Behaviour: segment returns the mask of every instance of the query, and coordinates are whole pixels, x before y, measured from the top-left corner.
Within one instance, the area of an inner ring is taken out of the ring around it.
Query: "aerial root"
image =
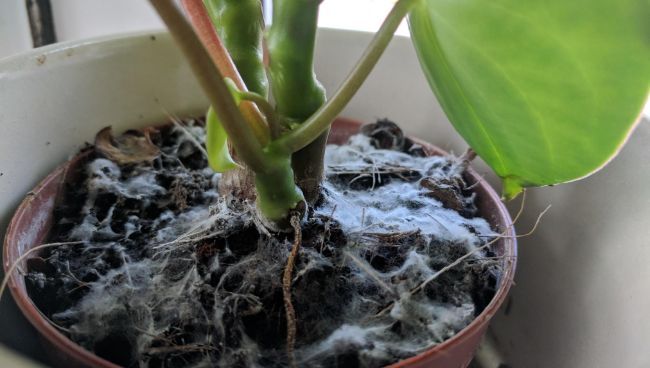
[[[301,227],[299,217],[298,215],[292,215],[290,221],[294,231],[294,240],[290,254],[287,260],[286,266],[284,270],[282,282],[283,296],[287,322],[287,345],[286,349],[290,367],[297,367],[294,354],[297,327],[296,326],[296,314],[291,300],[292,296],[291,290],[292,274],[296,259],[302,240]]]
[[[367,274],[374,282],[394,297],[398,296],[396,292],[389,286],[381,280],[381,278],[373,268],[368,264],[364,261],[360,259],[350,252],[344,250],[344,254],[354,262],[360,270]]]
[[[407,294],[411,296],[421,291],[430,283],[435,280],[441,275],[460,264],[473,255],[488,248],[501,239],[508,238],[521,238],[530,236],[535,232],[539,225],[542,218],[550,208],[550,205],[545,208],[538,216],[531,230],[524,234],[520,235],[510,236],[506,235],[520,216],[523,210],[524,203],[522,199],[522,204],[520,209],[511,225],[503,232],[494,237],[493,239],[458,258],[453,262],[442,268],[434,274],[429,277],[413,288]],[[378,312],[375,317],[383,315],[392,309],[397,300],[393,300],[385,307]]]

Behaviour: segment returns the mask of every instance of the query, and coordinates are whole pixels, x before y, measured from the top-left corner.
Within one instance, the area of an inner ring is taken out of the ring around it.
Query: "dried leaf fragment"
[[[98,132],[95,138],[95,147],[105,157],[119,164],[132,164],[144,162],[150,162],[160,155],[160,149],[151,141],[150,134],[150,130],[146,129],[141,131],[131,130],[117,137],[112,136],[112,129],[109,125]]]
[[[462,213],[464,209],[464,202],[462,196],[460,195],[461,191],[460,183],[450,179],[440,179],[438,180],[428,177],[421,180],[420,185],[428,191],[426,195],[439,201],[442,203],[443,207]]]

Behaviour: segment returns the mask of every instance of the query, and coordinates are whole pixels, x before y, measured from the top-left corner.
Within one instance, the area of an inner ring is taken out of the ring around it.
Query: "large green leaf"
[[[634,127],[648,94],[650,82],[650,1],[644,0],[422,0],[409,15],[411,35],[424,71],[439,101],[454,126],[470,145],[504,180],[504,195],[509,198],[515,196],[525,186],[548,185],[570,181],[589,175],[603,166],[617,153]]]

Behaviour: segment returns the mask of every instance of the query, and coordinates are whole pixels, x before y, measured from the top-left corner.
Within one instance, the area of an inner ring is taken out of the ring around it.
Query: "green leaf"
[[[227,134],[211,106],[206,115],[206,138],[205,142],[208,155],[208,161],[211,168],[216,172],[225,172],[238,167],[238,166],[231,157],[228,149],[227,140]]]
[[[602,167],[618,152],[633,129],[648,95],[650,78],[650,3],[646,0],[423,0],[410,12],[409,21],[412,38],[422,66],[433,90],[450,120],[457,130],[472,147],[504,180],[504,196],[511,199],[525,186],[550,185],[570,181],[589,175]]]

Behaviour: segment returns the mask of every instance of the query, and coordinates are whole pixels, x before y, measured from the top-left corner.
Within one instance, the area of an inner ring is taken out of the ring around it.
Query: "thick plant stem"
[[[295,152],[305,147],[320,135],[327,130],[333,120],[344,108],[361,86],[385,50],[402,20],[419,0],[399,0],[394,6],[357,64],[337,91],[325,104],[300,126],[272,143],[269,149],[273,150]]]
[[[260,0],[203,0],[214,27],[236,66],[248,90],[256,93],[264,97],[268,97],[268,83],[263,62],[263,54],[262,39],[264,24]]]
[[[291,163],[290,156],[279,156],[273,157],[273,170],[262,173],[256,172],[255,179],[255,187],[257,191],[257,208],[264,216],[268,220],[277,225],[281,228],[286,226],[286,221],[290,211],[296,209],[300,203],[304,201],[302,193],[295,183]]]
[[[282,118],[299,123],[311,116],[326,100],[325,90],[315,77],[313,63],[319,4],[320,0],[273,0],[273,20],[268,34],[267,43],[269,54],[269,70],[271,85],[276,103],[276,109]],[[293,155],[292,160],[296,181],[303,192],[308,203],[313,203],[318,197],[323,171],[323,156],[327,135],[324,134],[302,150]]]
[[[209,99],[239,157],[256,175],[257,207],[262,216],[270,224],[281,223],[286,220],[290,210],[296,208],[303,200],[302,194],[295,184],[293,178],[293,172],[290,165],[290,153],[263,151],[261,145],[247,124],[235,103],[224,77],[212,61],[209,55],[192,29],[175,5],[173,0],[149,0],[168,27],[170,32],[185,55],[194,73]],[[191,0],[186,1],[191,4]]]
[[[195,75],[221,121],[238,155],[246,165],[256,172],[264,172],[272,165],[262,150],[262,146],[255,136],[237,107],[223,76],[214,64],[190,25],[181,13],[172,0],[150,0],[188,60]]]
[[[319,5],[320,1],[316,0],[273,0],[273,17],[267,38],[267,46],[269,54],[269,71],[273,93],[276,103],[276,109],[283,117],[301,122],[307,118],[325,102],[325,90],[315,77],[313,67],[315,40]]]
[[[233,60],[218,35],[203,0],[180,0],[191,22],[196,33],[212,59],[223,75],[232,81],[238,91],[247,91],[247,87]],[[224,196],[232,196],[243,199],[255,199],[254,174],[247,166],[241,166],[224,172],[218,186],[219,193]],[[270,136],[269,128],[255,103],[243,100],[239,105],[240,110],[253,130],[255,135],[262,145],[268,144]],[[237,160],[237,153],[232,151],[232,156]],[[208,131],[211,126],[207,125]]]
[[[247,87],[225,47],[218,36],[213,26],[207,10],[203,3],[203,0],[180,0],[192,24],[194,29],[206,50],[222,75],[232,80],[239,91],[247,91]],[[254,132],[256,137],[262,145],[266,145],[269,141],[269,130],[263,116],[255,104],[251,102],[246,101],[241,103],[239,107],[245,119],[250,125]]]

